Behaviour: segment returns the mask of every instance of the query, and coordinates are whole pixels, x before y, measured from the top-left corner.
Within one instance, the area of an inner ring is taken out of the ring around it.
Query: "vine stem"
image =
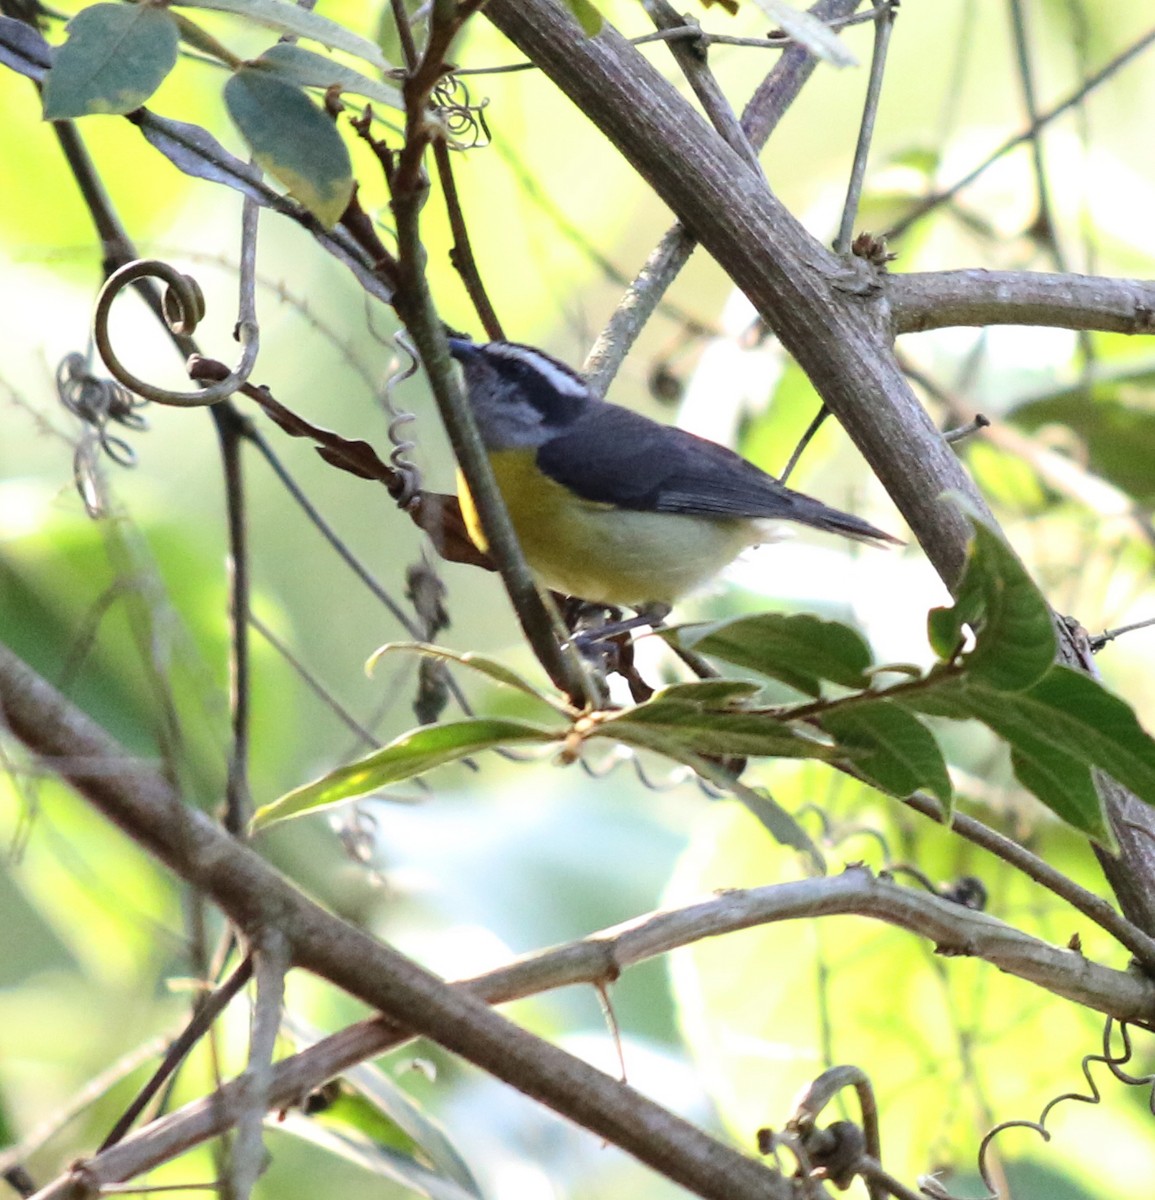
[[[442,7],[434,6],[428,41],[418,66],[407,74],[404,89],[406,108],[406,138],[390,181],[397,236],[400,284],[394,299],[395,308],[405,323],[424,366],[456,458],[477,508],[490,550],[529,645],[554,683],[580,704],[595,700],[599,693],[576,651],[557,635],[556,624],[538,592],[504,504],[471,411],[454,372],[442,323],[436,313],[425,272],[426,256],[420,233],[420,213],[429,188],[422,164],[428,144],[441,133],[428,109],[432,90],[445,71],[444,57],[461,25],[480,3],[459,4],[447,18]]]

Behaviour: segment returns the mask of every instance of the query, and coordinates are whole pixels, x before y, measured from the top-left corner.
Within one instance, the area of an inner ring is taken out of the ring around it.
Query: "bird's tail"
[[[877,528],[859,517],[840,511],[802,494],[791,492],[788,518],[799,523],[856,540],[874,544],[883,543],[903,545],[901,540]]]

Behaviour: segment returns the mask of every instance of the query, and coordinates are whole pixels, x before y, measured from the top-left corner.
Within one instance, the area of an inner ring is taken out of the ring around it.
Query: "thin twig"
[[[489,340],[504,340],[503,330],[483,283],[476,262],[456,187],[448,145],[444,138],[437,137],[432,140],[433,155],[454,241],[450,253],[451,262],[460,276]]]
[[[897,4],[889,3],[884,5],[875,22],[872,59],[867,91],[839,229],[834,245],[837,254],[849,255],[853,232],[865,176],[885,71],[887,51],[897,12]]]
[[[797,443],[780,475],[780,482],[785,483],[793,472],[799,460],[830,414],[829,411],[823,403]]]
[[[802,88],[818,66],[818,59],[803,46],[793,45],[782,56],[751,95],[745,106],[742,117],[742,125],[752,145],[759,150],[766,144],[771,134],[800,93]],[[863,0],[818,0],[808,10],[810,14],[833,28],[874,19],[880,9],[872,8],[856,16],[852,14]]]
[[[1155,546],[1155,523],[1148,512],[1123,490],[1090,470],[1071,456],[1049,448],[1030,435],[1022,433],[1005,423],[988,424],[984,432],[985,439],[1004,452],[1014,455],[1028,463],[1046,485],[1062,495],[1069,497],[1099,517],[1106,519],[1125,518],[1149,546]],[[961,401],[935,380],[899,356],[899,360],[908,377],[944,405],[956,418],[966,409]]]
[[[169,1047],[153,1075],[118,1120],[100,1145],[98,1153],[103,1152],[122,1141],[140,1114],[188,1054],[191,1049],[209,1029],[217,1017],[252,976],[252,960],[246,957],[227,980],[197,1003],[192,1018]]]
[[[422,360],[456,458],[476,506],[489,547],[528,642],[554,683],[576,699],[586,697],[590,684],[576,653],[563,650],[521,550],[472,415],[452,367],[443,327],[435,311],[424,270],[425,254],[420,232],[420,212],[428,187],[422,168],[424,152],[433,134],[427,109],[432,89],[443,74],[445,53],[464,20],[480,4],[467,1],[447,16],[442,9],[434,8],[428,42],[419,67],[405,79],[406,139],[390,182],[396,226],[400,273],[403,283],[395,299],[395,307],[405,323]]]
[[[761,175],[762,170],[756,154],[728,100],[708,64],[705,46],[697,42],[684,42],[680,40],[668,43],[674,58],[710,121],[722,137]],[[643,7],[659,30],[678,28],[684,24],[684,19],[668,0],[643,0]]]
[[[894,1196],[898,1200],[927,1200],[928,1192],[921,1190],[916,1192],[887,1172],[875,1158],[865,1156],[859,1160],[858,1171],[873,1191],[878,1188]]]
[[[150,1183],[138,1186],[133,1186],[114,1184],[102,1188],[102,1194],[125,1195],[194,1191],[210,1191],[220,1193],[222,1184],[218,1181],[165,1184]]]
[[[640,333],[662,303],[664,297],[698,244],[680,222],[668,229],[628,289],[591,348],[582,369],[594,393],[603,396]],[[817,66],[817,60],[806,48],[792,44],[748,101],[740,121],[745,140],[755,151],[759,151]],[[828,24],[850,14],[861,0],[820,0],[808,11]]]
[[[230,1200],[247,1200],[266,1163],[262,1134],[265,1115],[269,1110],[273,1073],[273,1056],[281,1024],[285,977],[290,963],[287,943],[279,929],[268,925],[254,938],[253,955],[256,970],[257,994],[252,1015],[248,1064],[240,1080],[244,1095],[242,1110],[236,1122],[236,1136],[231,1147],[228,1178]]]
[[[721,34],[705,30],[695,23],[678,25],[628,39],[633,46],[641,46],[658,42],[699,42],[704,49],[715,45],[723,46],[784,51],[794,48],[809,52],[792,38],[778,31],[763,37],[753,37]],[[457,68],[455,74],[466,76],[498,75],[538,69],[536,63],[529,60],[489,67]],[[874,20],[877,14],[890,5],[890,0],[862,14],[828,19],[825,23],[832,29],[844,28]]]
[[[405,5],[405,0],[391,0],[391,8],[402,51],[403,60],[406,71],[413,71],[419,63],[419,54],[413,33],[408,11]]]
[[[1110,642],[1124,634],[1155,626],[1155,617],[1106,630],[1100,634],[1090,637],[1090,647],[1093,652],[1097,652]]]
[[[249,591],[247,550],[239,446],[245,425],[227,398],[228,391],[243,383],[255,364],[259,338],[255,299],[257,204],[246,195],[242,217],[242,240],[237,331],[243,346],[241,361],[225,381],[214,385],[226,397],[210,409],[221,448],[225,482],[230,564],[230,607],[232,614],[247,612]],[[155,269],[142,264],[110,201],[80,137],[69,122],[67,131],[60,134],[62,146],[101,237],[105,270],[111,273],[98,303],[97,329],[102,302],[110,306],[118,288],[109,288],[109,281],[119,276],[119,287],[134,281],[149,306],[186,358],[198,351],[191,335],[199,315],[199,297],[191,283],[161,264],[171,282],[169,297],[177,306],[175,313],[165,306],[152,279]],[[249,678],[247,646],[247,623],[242,619],[234,622],[230,650],[230,669],[233,697],[231,716],[233,735],[229,753],[226,823],[232,832],[240,833],[248,816],[247,777]],[[213,388],[202,389],[201,396],[214,394]]]
[[[251,573],[245,500],[241,420],[219,420],[217,424],[223,462],[229,549],[228,566],[228,608],[230,627],[230,713],[232,737],[228,762],[225,825],[234,835],[242,837],[252,810],[248,779],[248,764],[250,743],[251,667],[248,620],[251,596]],[[240,263],[240,298],[237,331],[247,354],[252,349],[254,366],[259,339],[255,294],[256,258],[259,207],[250,197],[244,198]]]
[[[1031,155],[1038,211],[1032,226],[1032,235],[1045,246],[1059,271],[1066,272],[1068,267],[1058,236],[1053,214],[1041,136],[1037,132],[1030,140]],[[1033,126],[1039,121],[1040,113],[1036,93],[1023,0],[1009,0],[1012,34],[1019,77],[1028,119]]]
[[[1107,900],[1084,888],[1021,845],[978,820],[957,810],[949,816],[938,799],[917,791],[904,801],[908,807],[944,826],[1010,864],[1082,913],[1127,948],[1143,966],[1155,976],[1155,939],[1121,915]]]
[[[250,610],[248,618],[250,625],[262,636],[303,682],[361,743],[370,748],[380,748],[382,743],[353,716],[322,683],[317,677],[266,624]]]
[[[312,525],[370,592],[391,614],[412,638],[420,640],[421,634],[420,626],[401,606],[357,558],[296,482],[264,437],[255,430],[251,437],[258,451]]]
[[[980,431],[991,427],[991,420],[979,412],[969,422],[944,432],[944,440],[951,444],[960,442]]]

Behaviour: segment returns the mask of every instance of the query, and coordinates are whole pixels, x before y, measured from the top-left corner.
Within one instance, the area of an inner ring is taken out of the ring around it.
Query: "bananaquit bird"
[[[580,374],[536,348],[504,341],[481,344],[450,336],[450,351],[462,365],[469,402],[528,565],[543,586],[602,605],[630,608],[662,618],[675,600],[707,582],[745,549],[772,539],[771,522],[789,520],[870,543],[898,541],[866,522],[793,491],[729,449],[677,428],[666,426],[593,395]],[[459,474],[459,496],[469,536],[483,552],[488,547],[471,496]]]

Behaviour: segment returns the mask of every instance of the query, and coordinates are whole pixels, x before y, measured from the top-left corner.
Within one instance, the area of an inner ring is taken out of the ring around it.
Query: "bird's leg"
[[[651,698],[654,690],[639,674],[634,663],[633,645],[628,632],[640,622],[624,621],[622,611],[615,607],[587,602],[578,598],[555,593],[555,599],[562,613],[564,623],[572,636],[573,644],[585,660],[602,676],[617,674],[625,680],[635,704]],[[661,619],[654,611],[651,624]]]
[[[598,627],[581,631],[574,636],[574,644],[580,648],[588,647],[615,637],[643,626],[649,626],[654,629],[660,628],[664,623],[671,610],[671,605],[656,603],[637,607],[635,617],[620,620],[620,610],[603,608],[608,613],[616,613],[618,618],[609,620]]]
[[[600,629],[609,621],[621,620],[621,610],[602,604],[590,602],[575,596],[567,596],[553,591],[552,595],[561,613],[564,625],[571,635],[581,636],[586,632]]]

